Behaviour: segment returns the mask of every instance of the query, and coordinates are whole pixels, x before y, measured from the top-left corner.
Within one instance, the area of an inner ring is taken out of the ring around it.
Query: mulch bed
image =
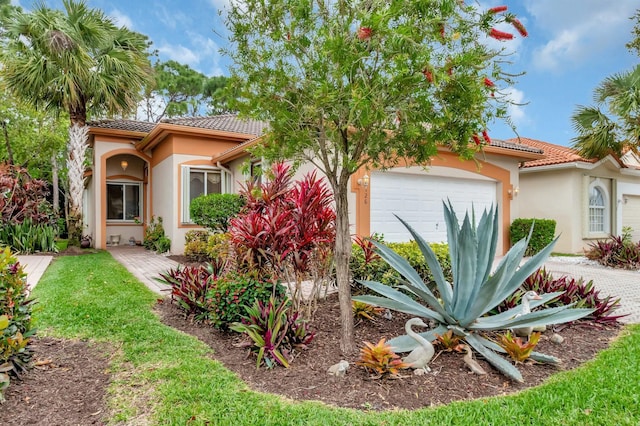
[[[55,426],[72,425],[100,425],[105,423],[102,419],[108,417],[106,395],[110,378],[108,373],[109,361],[100,349],[83,341],[36,338],[31,343],[34,353],[35,367],[23,375],[21,380],[13,380],[5,393],[6,402],[0,406],[0,424],[8,426],[37,425]]]
[[[522,384],[511,382],[482,360],[477,360],[489,374],[480,377],[469,372],[459,353],[437,353],[431,364],[431,373],[418,377],[406,371],[400,379],[385,380],[373,379],[362,369],[355,366],[358,354],[342,358],[339,348],[339,309],[337,296],[333,295],[321,303],[312,325],[317,334],[309,348],[298,355],[289,368],[256,369],[254,357],[244,348],[237,346],[242,341],[237,333],[223,333],[209,326],[188,321],[177,307],[166,299],[156,306],[156,312],[165,324],[195,336],[210,346],[214,352],[213,356],[257,391],[280,394],[295,400],[317,400],[336,406],[373,410],[384,410],[397,408],[414,409],[456,401],[508,394],[539,384],[559,370],[572,369],[592,358],[619,334],[620,324],[606,326],[583,322],[555,330],[565,338],[565,343],[556,346],[547,339],[553,331],[547,330],[536,350],[561,358],[564,362],[559,368],[547,365],[529,363],[519,366],[526,383]],[[36,338],[33,342],[36,360],[40,365],[22,375],[22,380],[14,380],[5,393],[7,402],[0,406],[0,425],[87,425],[102,424],[108,413],[106,404],[109,361],[105,355],[108,351],[82,341]],[[356,341],[360,344],[365,340],[375,343],[382,337],[390,338],[404,333],[403,326],[408,317],[394,312],[392,320],[380,319],[375,323],[361,322],[356,325]],[[327,369],[342,359],[349,361],[350,367],[345,377],[339,378],[328,375]]]
[[[419,376],[406,372],[398,379],[376,380],[356,365],[359,354],[343,357],[339,348],[340,332],[338,295],[332,295],[320,305],[311,327],[318,333],[309,348],[298,355],[289,368],[256,369],[255,358],[249,354],[247,349],[239,346],[241,339],[237,333],[223,333],[209,326],[188,321],[178,307],[167,300],[157,305],[156,310],[164,323],[197,337],[214,349],[213,357],[234,372],[252,388],[258,391],[280,394],[296,400],[318,400],[334,406],[379,410],[399,408],[412,409],[443,404],[458,400],[474,399],[511,393],[542,383],[547,378],[560,370],[572,369],[592,358],[619,334],[620,324],[604,326],[588,322],[582,322],[555,329],[565,340],[563,344],[554,344],[547,338],[555,332],[549,329],[543,336],[536,350],[560,358],[563,362],[559,367],[528,362],[519,367],[525,380],[524,384],[514,383],[497,372],[485,360],[477,360],[488,374],[481,377],[471,373],[458,353],[437,352],[431,364],[431,373]],[[391,320],[380,318],[374,323],[366,321],[356,325],[356,340],[361,347],[363,341],[376,343],[383,337],[389,339],[404,333],[404,324],[409,317],[395,312]],[[338,378],[327,374],[328,368],[342,359],[349,361],[350,367],[345,377]]]

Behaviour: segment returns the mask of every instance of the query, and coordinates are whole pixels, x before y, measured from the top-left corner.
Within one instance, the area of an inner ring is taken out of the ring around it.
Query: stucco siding
[[[581,235],[582,231],[582,216],[583,210],[582,206],[581,173],[574,170],[559,170],[540,173],[527,173],[520,175],[518,201],[519,217],[526,218],[556,219],[556,235],[561,234],[561,238],[556,245],[555,251],[571,253],[580,251],[582,247]]]

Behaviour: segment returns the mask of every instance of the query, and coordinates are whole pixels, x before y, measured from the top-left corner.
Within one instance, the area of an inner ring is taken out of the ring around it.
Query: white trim
[[[229,170],[223,167],[219,167],[202,165],[182,165],[181,168],[182,178],[181,182],[182,202],[182,214],[180,219],[180,223],[185,224],[192,224],[190,216],[190,194],[191,196],[190,185],[191,182],[190,177],[191,171],[214,172],[219,172],[221,180],[220,185],[221,193],[231,193],[231,188],[232,176]],[[206,193],[206,185],[207,181],[205,177],[204,184]]]
[[[106,180],[106,206],[107,210],[103,212],[107,224],[122,224],[135,223],[135,219],[108,219],[109,199],[108,185],[119,185],[123,186],[123,200],[122,215],[125,216],[126,212],[126,193],[125,186],[134,186],[138,188],[138,217],[140,218],[144,217],[143,206],[143,200],[144,196],[142,183],[138,181],[132,181],[119,179],[117,180]]]
[[[587,237],[589,238],[598,237],[602,237],[602,235],[609,235],[611,232],[611,218],[612,214],[611,209],[611,194],[610,194],[606,184],[599,178],[595,178],[589,185],[587,189]],[[592,230],[591,212],[594,207],[591,204],[591,191],[595,189],[598,191],[602,197],[603,206],[597,208],[602,210],[602,222],[603,230]]]

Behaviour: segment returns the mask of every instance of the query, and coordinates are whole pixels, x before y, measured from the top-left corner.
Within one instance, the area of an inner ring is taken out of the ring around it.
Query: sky
[[[592,105],[593,89],[607,76],[627,71],[640,63],[640,58],[626,49],[625,44],[631,40],[634,21],[630,19],[640,7],[639,0],[482,0],[480,7],[507,5],[526,27],[529,33],[527,38],[519,37],[499,45],[510,53],[511,71],[524,72],[513,87],[500,88],[514,101],[524,105],[511,107],[509,112],[520,136],[568,146],[575,135],[570,118],[578,105]],[[173,59],[207,75],[228,75],[229,59],[220,53],[220,48],[225,47],[227,35],[223,19],[219,13],[228,7],[228,0],[85,0],[90,7],[101,9],[119,24],[146,35],[150,38],[161,60]],[[489,129],[492,138],[507,139],[516,136],[508,126],[495,122]],[[28,11],[35,4],[27,0],[12,0]],[[42,0],[51,7],[61,8],[61,0]]]

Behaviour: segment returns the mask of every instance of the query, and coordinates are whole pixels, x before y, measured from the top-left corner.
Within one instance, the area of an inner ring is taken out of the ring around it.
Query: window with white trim
[[[226,193],[230,192],[230,184],[231,180],[229,174],[224,170],[217,168],[182,166],[182,223],[191,223],[190,212],[190,206],[192,201],[201,195],[219,193]]]
[[[589,233],[598,234],[609,233],[609,218],[610,212],[607,193],[605,188],[596,181],[589,186],[589,205],[588,207]]]
[[[106,217],[108,221],[134,222],[136,218],[141,217],[142,208],[141,183],[117,182],[107,182],[107,206]]]

